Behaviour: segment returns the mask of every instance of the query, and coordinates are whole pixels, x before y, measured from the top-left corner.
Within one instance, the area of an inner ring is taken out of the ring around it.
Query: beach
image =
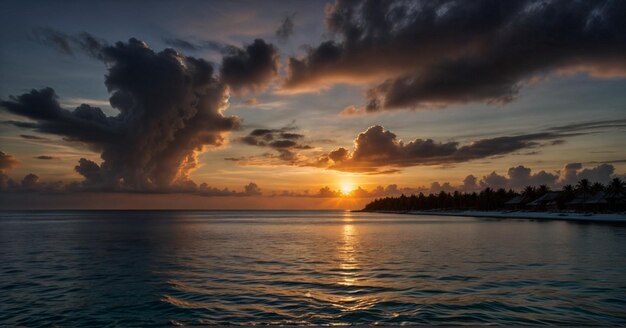
[[[520,211],[474,211],[470,210],[466,211],[410,211],[401,213],[413,215],[428,215],[451,216],[473,217],[494,218],[501,218],[505,219],[509,218],[518,219],[555,220],[594,222],[603,222],[626,223],[626,214],[622,213],[588,213],[566,212],[542,212]]]

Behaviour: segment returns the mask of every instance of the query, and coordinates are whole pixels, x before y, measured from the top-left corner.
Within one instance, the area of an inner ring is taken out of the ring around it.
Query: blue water
[[[73,211],[69,212],[0,212],[0,326],[158,326],[210,324],[494,324],[626,325],[626,225],[618,225],[380,214],[333,211],[125,211],[98,212]]]

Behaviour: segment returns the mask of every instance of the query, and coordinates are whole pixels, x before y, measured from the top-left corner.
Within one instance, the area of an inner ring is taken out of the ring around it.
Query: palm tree
[[[521,194],[526,199],[530,199],[534,197],[536,192],[536,191],[535,187],[531,186],[526,186],[523,190]]]
[[[572,193],[574,192],[574,188],[571,184],[567,184],[562,187],[562,192],[567,193]]]
[[[622,201],[620,206],[620,199],[624,200],[623,199],[626,192],[626,183],[619,178],[613,178],[606,188],[608,194],[607,198],[610,207],[614,210],[624,210],[624,202]]]
[[[575,190],[574,188],[571,184],[567,184],[562,187],[561,193],[558,202],[559,209],[564,209],[566,208],[566,204],[574,199],[575,195]]]
[[[577,183],[576,188],[577,193],[582,194],[587,194],[591,192],[591,184],[589,180],[587,179],[582,179]]]
[[[617,194],[622,194],[625,192],[626,188],[626,183],[624,182],[619,178],[615,178],[611,180],[611,181],[607,186],[607,191]]]
[[[600,192],[605,190],[605,188],[603,184],[598,182],[596,182],[592,184],[591,189],[594,193]]]
[[[547,185],[543,184],[545,185],[540,185],[538,189],[537,190],[538,194],[542,194],[542,195],[550,191],[550,189]]]

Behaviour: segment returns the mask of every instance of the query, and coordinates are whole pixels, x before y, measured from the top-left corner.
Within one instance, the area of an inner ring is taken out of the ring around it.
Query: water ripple
[[[564,222],[513,221],[335,212],[244,211],[240,212],[61,212],[0,215],[0,326],[168,326],[232,324],[329,325],[375,324],[384,325],[424,324],[467,325],[626,325],[626,227],[610,225],[581,225]]]

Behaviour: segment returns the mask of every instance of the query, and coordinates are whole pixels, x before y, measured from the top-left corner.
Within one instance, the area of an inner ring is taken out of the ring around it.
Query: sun
[[[340,185],[340,190],[343,196],[347,196],[355,189],[353,184],[349,182],[342,182]]]

